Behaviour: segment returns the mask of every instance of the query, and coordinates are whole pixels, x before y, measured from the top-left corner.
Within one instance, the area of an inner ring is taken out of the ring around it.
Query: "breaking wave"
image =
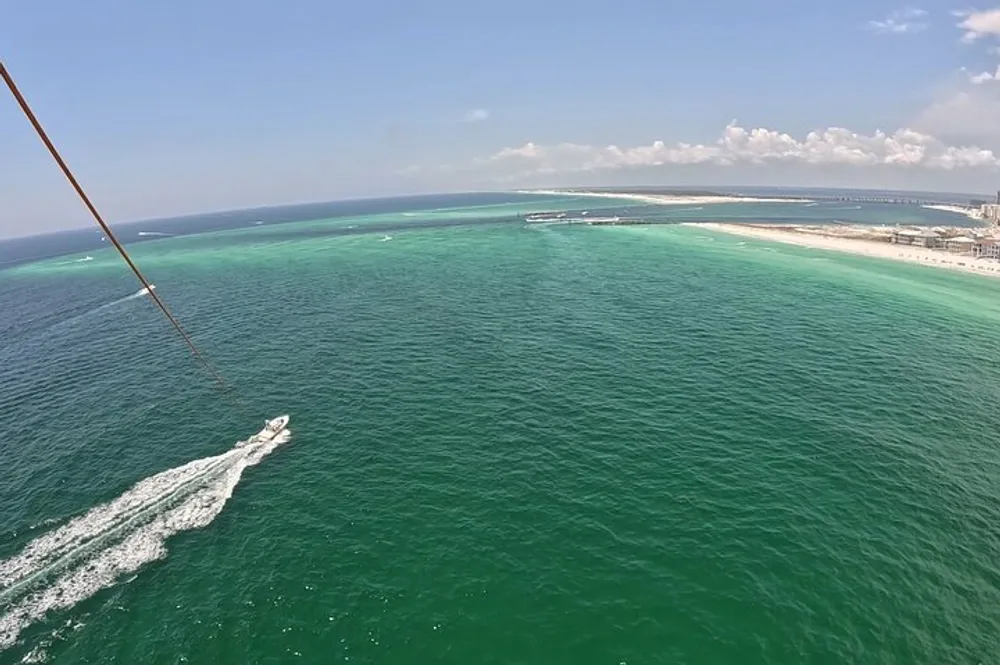
[[[50,613],[69,609],[138,570],[145,564],[163,558],[167,553],[166,540],[177,533],[208,526],[222,510],[246,468],[255,465],[292,436],[287,429],[270,441],[258,443],[241,442],[238,446],[220,455],[199,459],[144,479],[111,502],[95,507],[64,525],[29,542],[19,554],[0,562],[0,652],[14,646],[25,628],[46,618]]]
[[[141,231],[136,234],[139,236],[165,237],[172,237],[174,234],[164,232],[148,231]]]

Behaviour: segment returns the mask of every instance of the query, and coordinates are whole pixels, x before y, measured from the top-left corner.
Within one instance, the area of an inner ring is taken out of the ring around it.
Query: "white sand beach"
[[[724,195],[692,195],[646,194],[615,192],[600,192],[557,190],[522,190],[517,193],[563,196],[590,197],[612,199],[620,199],[662,205],[697,205],[727,203],[812,203],[810,199],[774,198],[764,198]]]
[[[967,255],[951,254],[942,250],[933,250],[920,247],[893,244],[882,241],[824,235],[814,232],[799,232],[790,227],[786,230],[772,227],[757,227],[750,225],[715,223],[689,223],[684,225],[762,240],[871,257],[893,260],[1000,278],[1000,261],[974,258]]]
[[[963,206],[939,204],[928,204],[920,206],[926,209],[936,210],[945,212],[949,212],[966,216],[978,220],[983,218],[981,209]]]

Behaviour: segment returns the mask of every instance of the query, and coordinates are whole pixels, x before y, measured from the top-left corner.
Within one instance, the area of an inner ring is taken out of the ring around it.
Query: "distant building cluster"
[[[996,201],[993,203],[983,202],[981,206],[981,215],[984,220],[1000,226],[1000,191],[997,192]]]
[[[989,235],[969,229],[969,235],[962,235],[955,229],[935,228],[937,229],[898,229],[893,231],[890,240],[894,244],[916,246],[931,249],[940,249],[954,254],[969,255],[978,258],[1000,259],[1000,237]]]

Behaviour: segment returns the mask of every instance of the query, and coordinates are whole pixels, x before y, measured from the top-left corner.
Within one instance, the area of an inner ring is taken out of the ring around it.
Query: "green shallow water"
[[[756,242],[686,228],[596,228],[495,224],[463,227],[329,237],[309,232],[246,244],[219,234],[142,243],[134,252],[163,295],[253,410],[248,416],[214,392],[145,298],[114,303],[137,288],[109,254],[80,265],[53,260],[0,273],[2,303],[19,324],[3,329],[0,412],[12,425],[0,446],[0,559],[13,556],[32,539],[155,473],[225,451],[267,416],[291,412],[294,438],[245,473],[218,518],[167,541],[168,554],[112,587],[28,627],[0,660],[15,662],[40,645],[47,662],[254,663],[896,663],[991,662],[1000,647],[1000,557],[998,478],[1000,280]]]

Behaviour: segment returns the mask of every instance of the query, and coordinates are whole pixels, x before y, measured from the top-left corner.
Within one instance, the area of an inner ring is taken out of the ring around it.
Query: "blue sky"
[[[7,5],[0,28],[1,56],[98,205],[114,221],[261,205],[421,192],[586,184],[793,184],[991,191],[1000,185],[1000,7],[931,2],[908,5],[878,0],[842,0],[837,3],[766,0],[751,5],[724,0],[701,3],[509,0],[503,3],[262,1],[154,2],[41,0]],[[0,237],[86,225],[89,221],[8,96],[0,99]]]

